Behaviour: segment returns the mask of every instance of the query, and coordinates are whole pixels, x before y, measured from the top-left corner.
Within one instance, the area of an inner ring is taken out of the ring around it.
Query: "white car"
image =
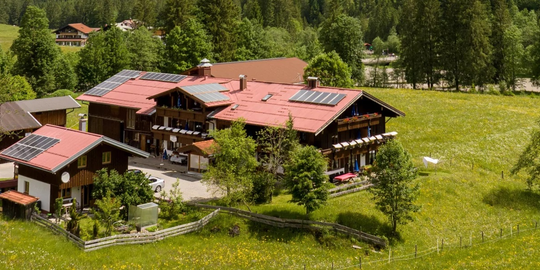
[[[149,184],[154,192],[159,192],[163,189],[165,184],[163,179],[153,176],[143,173],[141,170],[137,169],[129,169],[128,171],[132,172],[136,174],[144,174],[147,179],[149,180]]]
[[[155,192],[159,192],[164,188],[164,184],[165,184],[163,179],[156,177],[152,176],[148,176],[149,184]]]
[[[170,156],[169,159],[171,163],[183,165],[187,165],[187,155],[181,154],[174,154]]]

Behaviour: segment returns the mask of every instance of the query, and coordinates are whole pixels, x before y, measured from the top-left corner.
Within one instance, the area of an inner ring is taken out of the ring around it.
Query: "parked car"
[[[137,169],[129,169],[127,170],[136,174],[144,174],[147,179],[149,180],[149,184],[154,192],[159,192],[162,190],[163,190],[165,184],[163,179],[143,173],[141,170]]]
[[[187,165],[187,155],[175,153],[173,153],[169,158],[169,159],[171,163],[183,165]]]

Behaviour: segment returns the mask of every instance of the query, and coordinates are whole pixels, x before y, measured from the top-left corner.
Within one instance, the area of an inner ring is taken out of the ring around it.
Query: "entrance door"
[[[92,185],[86,185],[81,187],[81,206],[84,207],[89,207],[90,205],[91,199]]]
[[[140,143],[140,149],[144,151],[147,151],[146,146],[147,146],[146,143],[146,136],[142,134],[141,134],[139,139]]]

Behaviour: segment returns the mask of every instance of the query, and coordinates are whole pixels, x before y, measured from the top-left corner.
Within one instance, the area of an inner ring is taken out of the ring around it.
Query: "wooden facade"
[[[54,110],[56,111],[36,112],[32,113],[32,116],[39,122],[43,125],[48,124],[50,124],[60,126],[66,126],[67,117],[66,112],[66,110]]]
[[[128,165],[128,158],[129,154],[115,147],[106,144],[102,144],[86,152],[87,162],[86,167],[82,168],[78,168],[78,160],[76,159],[62,169],[56,174],[51,173],[22,164],[19,165],[18,174],[46,183],[50,185],[50,200],[51,212],[53,211],[55,199],[62,197],[61,190],[69,188],[82,187],[83,197],[81,204],[83,206],[89,205],[91,201],[91,191],[93,183],[93,179],[95,172],[103,168],[113,169],[122,174],[127,171]],[[111,151],[111,163],[107,164],[102,164],[102,153]],[[62,183],[61,176],[63,172],[68,172],[71,180],[67,183]]]

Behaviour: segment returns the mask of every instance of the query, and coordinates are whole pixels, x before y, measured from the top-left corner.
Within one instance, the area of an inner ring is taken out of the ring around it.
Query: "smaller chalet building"
[[[46,125],[4,150],[0,154],[0,158],[14,162],[18,168],[18,182],[17,191],[37,197],[41,200],[41,209],[49,212],[53,211],[55,199],[60,197],[66,199],[76,198],[80,207],[90,206],[93,202],[92,198],[93,178],[96,171],[103,168],[114,169],[123,174],[128,169],[128,156],[133,155],[144,157],[149,157],[148,153],[111,139],[105,136],[52,125]]]
[[[43,125],[50,124],[60,126],[65,126],[67,119],[67,110],[71,109],[80,108],[80,104],[70,96],[64,96],[62,97],[57,97],[29,100],[24,100],[4,103],[0,105],[0,130],[5,133],[8,133],[8,136],[4,136],[0,142],[0,150],[9,146],[21,139],[26,133],[30,133]]]
[[[90,33],[95,31],[99,31],[99,28],[91,28],[81,23],[72,23],[74,24],[69,24],[55,31],[56,37],[56,44],[63,46],[76,46],[81,47],[85,46]]]

